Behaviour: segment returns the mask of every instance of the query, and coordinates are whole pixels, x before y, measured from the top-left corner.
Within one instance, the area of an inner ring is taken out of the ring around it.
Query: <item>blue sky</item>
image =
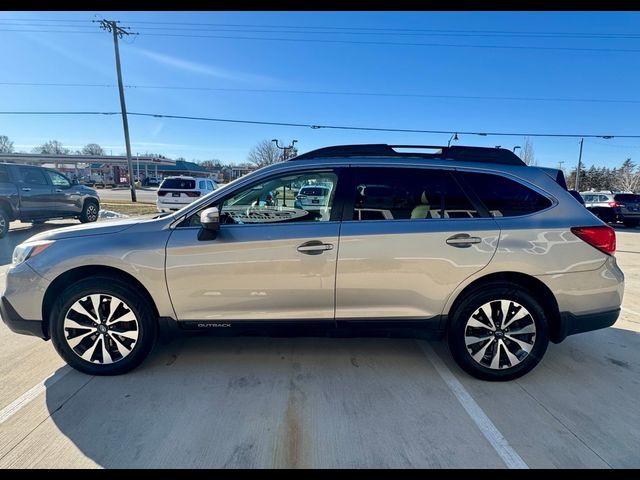
[[[264,121],[438,130],[632,135],[640,133],[640,60],[639,12],[0,12],[0,32],[4,67],[0,75],[0,82],[96,84],[116,84],[112,37],[90,21],[96,18],[116,19],[141,34],[120,42],[125,85],[220,88],[214,91],[168,89],[126,88],[128,111]],[[242,163],[253,144],[264,139],[297,140],[300,152],[329,145],[349,143],[446,144],[450,135],[348,131],[129,117],[133,153],[153,152],[199,160],[216,158],[225,162]],[[124,151],[121,117],[45,117],[0,115],[0,134],[8,135],[18,150],[30,151],[33,146],[54,138],[74,149],[92,141],[117,155]],[[119,111],[118,88],[0,85],[0,111]],[[587,165],[616,166],[629,157],[639,161],[640,139],[585,139],[583,160]],[[531,138],[539,165],[572,167],[577,163],[579,138]],[[565,98],[591,100],[587,102],[285,93],[272,91],[343,92],[481,97]],[[523,144],[524,138],[461,135],[458,144],[509,147]],[[425,43],[554,48],[548,49],[451,47],[418,45],[385,45],[355,42]],[[639,52],[561,50],[557,48],[635,50]],[[15,19],[53,19],[57,22],[16,22]],[[209,35],[217,38],[193,38],[167,35]],[[629,34],[636,38],[612,38],[606,34]],[[174,22],[217,24],[213,25],[178,25]],[[576,38],[569,33],[586,33],[589,38]],[[257,38],[297,39],[295,41],[261,40]],[[536,31],[535,37],[521,35]]]

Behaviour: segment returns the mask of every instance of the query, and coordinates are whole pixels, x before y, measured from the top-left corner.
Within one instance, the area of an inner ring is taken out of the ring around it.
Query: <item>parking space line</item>
[[[630,309],[623,307],[621,307],[621,310],[625,312],[633,314],[639,317],[640,317],[640,313]]]
[[[0,424],[2,424],[37,397],[37,396],[46,391],[46,389],[52,386],[60,380],[73,369],[67,365],[57,371],[55,374],[39,383],[26,392],[17,399],[0,411]]]
[[[466,411],[482,433],[502,459],[507,467],[511,469],[528,469],[529,467],[513,448],[509,444],[505,438],[469,393],[442,360],[438,356],[429,344],[425,341],[417,341],[418,344],[445,383],[456,397],[459,402]]]

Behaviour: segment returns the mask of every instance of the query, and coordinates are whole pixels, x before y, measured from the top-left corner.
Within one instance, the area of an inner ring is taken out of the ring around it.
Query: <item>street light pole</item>
[[[277,148],[282,149],[283,151],[283,161],[287,161],[288,159],[288,150],[293,149],[295,144],[298,140],[292,140],[291,144],[289,146],[283,147],[285,146],[280,146],[279,143],[278,139],[273,139],[272,142],[274,142]],[[283,206],[286,207],[286,193],[285,186],[283,186]]]

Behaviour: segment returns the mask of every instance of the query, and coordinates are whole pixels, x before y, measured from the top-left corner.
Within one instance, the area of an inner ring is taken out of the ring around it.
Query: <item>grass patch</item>
[[[153,213],[158,213],[156,205],[151,203],[143,203],[139,202],[135,203],[131,202],[101,202],[101,209],[108,210],[131,216],[142,215]]]

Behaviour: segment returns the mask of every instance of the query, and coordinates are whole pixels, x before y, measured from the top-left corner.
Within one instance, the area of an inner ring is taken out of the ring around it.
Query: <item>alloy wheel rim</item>
[[[75,354],[87,362],[104,365],[116,363],[127,357],[133,350],[139,338],[139,322],[132,310],[124,301],[114,295],[97,293],[84,296],[76,301],[65,314],[64,323],[64,336],[68,345]]]
[[[93,205],[89,205],[87,209],[87,218],[92,221],[94,221],[96,218],[97,220],[97,210],[95,206]]]
[[[502,370],[515,367],[520,364],[528,357],[535,344],[536,334],[535,322],[529,311],[523,305],[511,300],[501,299],[488,302],[478,308],[467,320],[465,328],[465,344],[468,352],[474,361],[484,367],[496,370]]]

